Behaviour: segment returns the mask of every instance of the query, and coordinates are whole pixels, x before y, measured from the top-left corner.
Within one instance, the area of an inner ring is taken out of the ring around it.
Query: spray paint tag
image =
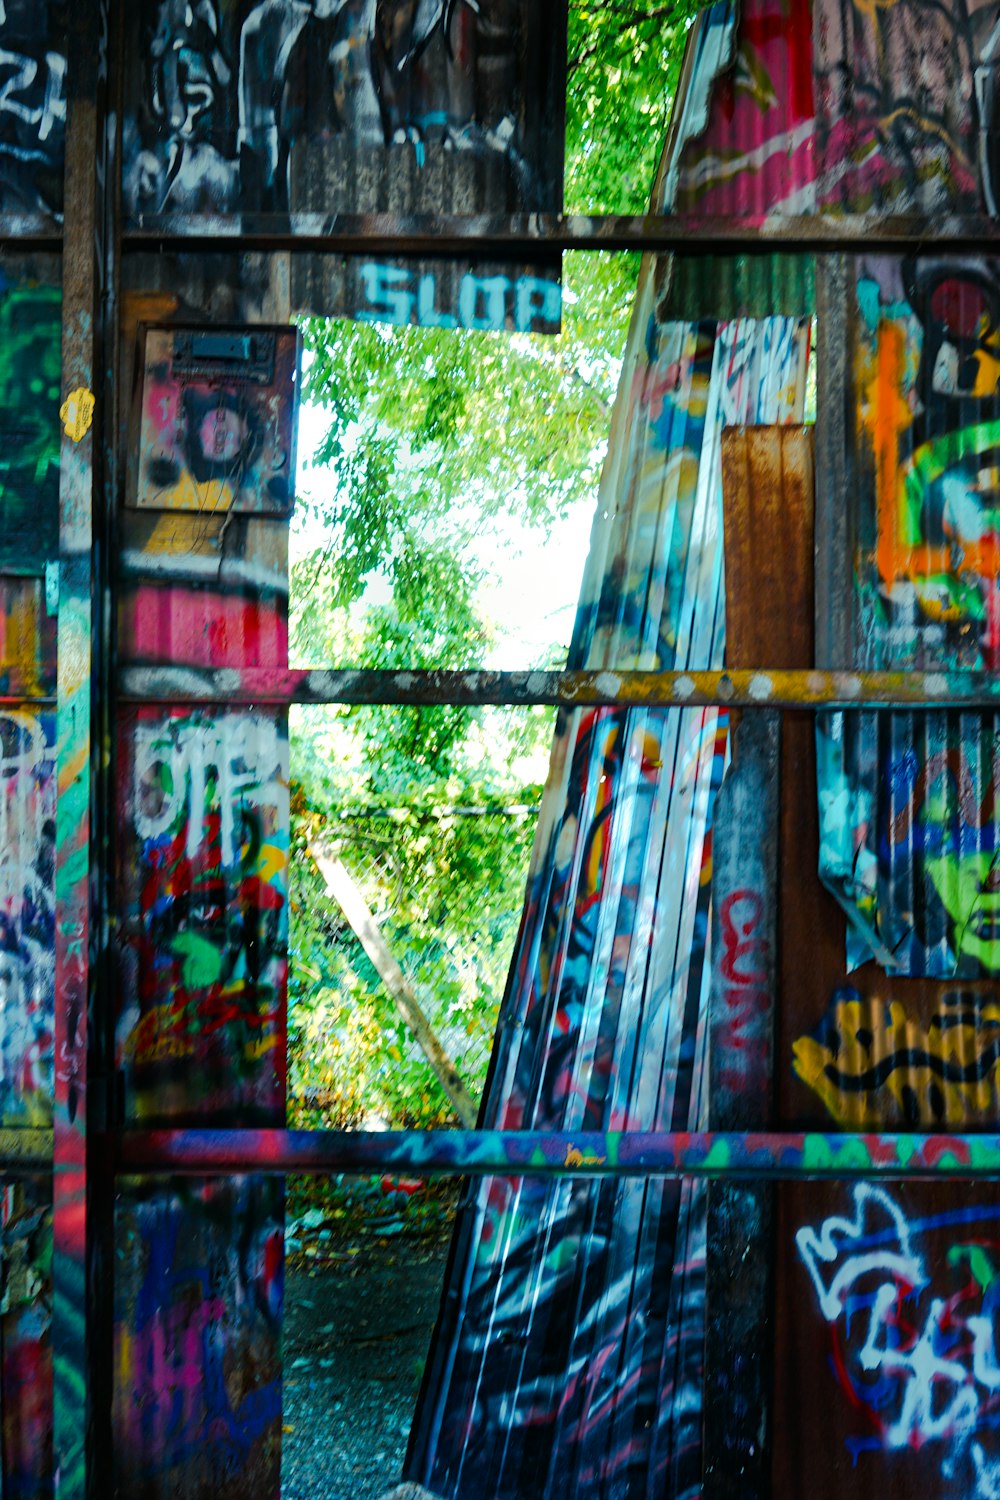
[[[60,408],[60,418],[64,425],[64,430],[73,442],[79,443],[91,429],[97,399],[87,388],[78,388],[69,395]]]

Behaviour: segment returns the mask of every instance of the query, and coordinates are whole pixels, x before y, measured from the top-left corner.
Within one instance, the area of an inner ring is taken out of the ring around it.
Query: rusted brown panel
[[[814,488],[812,428],[804,426],[729,427],[722,432],[723,505],[725,533],[727,664],[732,667],[804,667],[812,665],[812,629]]]

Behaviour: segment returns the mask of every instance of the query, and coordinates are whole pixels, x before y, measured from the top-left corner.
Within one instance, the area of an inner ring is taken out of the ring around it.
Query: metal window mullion
[[[293,222],[276,216],[247,214],[229,219],[194,215],[145,216],[125,229],[122,253],[212,253],[226,250],[334,254],[448,255],[517,258],[569,250],[721,253],[736,254],[872,252],[874,242],[882,253],[910,251],[917,240],[928,250],[938,246],[983,250],[999,240],[996,221],[972,216],[884,216],[875,227],[865,215],[774,215],[761,224],[733,216],[657,215],[608,215],[527,213],[502,215],[400,214],[386,212],[363,214],[295,213]]]
[[[293,704],[484,705],[588,707],[617,706],[647,707],[834,708],[940,708],[1000,706],[1000,676],[982,672],[956,671],[867,672],[772,668],[713,671],[488,671],[273,669],[127,667],[119,673],[119,703],[130,706],[159,705],[289,706]]]
[[[206,1176],[251,1172],[271,1175],[394,1172],[425,1176],[648,1176],[765,1180],[885,1178],[1000,1178],[1000,1133],[966,1135],[871,1132],[710,1131],[706,1132],[605,1132],[460,1130],[361,1132],[245,1128],[126,1131],[114,1138],[114,1170],[120,1177],[164,1173]]]
[[[90,984],[91,765],[92,761],[93,511],[101,413],[89,432],[77,441],[64,431],[60,453],[59,602],[57,641],[57,799],[55,981],[55,1096],[53,1174],[53,1234],[54,1490],[57,1500],[82,1500],[95,1493],[91,1434],[95,1409],[89,1357],[95,1333],[88,1316],[88,1256],[91,1232],[88,1169],[87,1099]],[[63,254],[63,393],[95,389],[103,272],[102,163],[104,152],[103,88],[106,78],[107,0],[81,0],[70,16]]]

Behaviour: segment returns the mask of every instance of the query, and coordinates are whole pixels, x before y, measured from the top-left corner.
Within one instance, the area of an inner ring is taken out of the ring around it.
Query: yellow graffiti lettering
[[[260,1059],[268,1052],[277,1046],[278,1039],[276,1035],[262,1036],[246,1043],[243,1050],[245,1061],[255,1061]]]
[[[569,1167],[590,1167],[603,1165],[607,1159],[603,1156],[589,1155],[582,1153],[575,1147],[570,1145],[567,1150],[564,1166]]]
[[[883,1128],[901,1124],[908,1128],[958,1127],[994,1121],[1000,1106],[1000,1003],[955,994],[945,998],[940,1012],[926,1025],[914,1020],[902,1002],[855,996],[836,1000],[814,1033],[799,1038],[793,1046],[793,1067],[797,1076],[817,1095],[834,1122],[853,1129]]]

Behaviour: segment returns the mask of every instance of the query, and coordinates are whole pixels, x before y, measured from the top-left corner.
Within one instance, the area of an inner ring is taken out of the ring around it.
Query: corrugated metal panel
[[[687,145],[677,166],[676,210],[693,216],[716,215],[758,224],[784,215],[852,213],[877,217],[891,214],[996,213],[997,187],[995,162],[1000,87],[994,82],[999,64],[994,8],[986,0],[938,5],[912,0],[888,6],[862,7],[843,0],[747,0],[736,23],[734,58],[721,48],[707,128]],[[726,25],[724,10],[716,25]]]
[[[857,266],[853,322],[858,533],[858,624],[854,659],[863,665],[992,668],[1000,658],[1000,563],[995,502],[1000,410],[1000,368],[992,308],[1000,309],[1000,264],[989,258],[894,258],[865,260]],[[854,927],[889,972],[936,977],[972,977],[1000,973],[1000,930],[995,941],[991,925],[996,725],[986,716],[899,715],[829,716],[821,721],[821,874],[845,905]]]
[[[855,406],[854,447],[859,482],[858,525],[860,596],[855,661],[866,666],[965,667],[992,670],[1000,665],[1000,550],[996,525],[997,454],[1000,422],[1000,258],[954,255],[945,257],[871,257],[855,265],[851,333]]]
[[[452,1278],[414,1432],[410,1470],[443,1495],[694,1494],[700,1483],[705,1196],[688,1185],[497,1182],[486,1182],[459,1223]],[[701,711],[571,714],[560,724],[531,870],[523,926],[503,1007],[482,1119],[487,1126],[692,1128],[704,1118],[704,1024],[711,812],[725,755],[725,715]],[[802,416],[810,331],[808,318],[659,323],[657,273],[650,262],[641,279],[570,657],[571,667],[721,666],[724,647],[720,437],[726,423],[778,422]]]
[[[761,253],[741,256],[703,255],[676,255],[662,265],[667,269],[665,299],[658,310],[660,318],[716,318],[728,320],[743,317],[761,318],[778,315],[805,316],[814,312],[816,306],[815,261],[807,255]]]
[[[817,173],[813,84],[812,11],[808,0],[744,0],[736,22],[735,57],[714,82],[707,128],[684,148],[677,169],[675,212],[700,216],[711,215],[761,222],[772,215],[809,213],[815,209]],[[728,7],[717,6],[721,25]]]
[[[296,214],[560,212],[562,203],[566,54],[566,0],[464,0],[416,5],[355,0],[318,7],[282,0],[250,6],[243,0],[203,0],[196,7],[134,6],[126,7],[126,97],[123,136],[123,195],[128,220],[184,232],[196,214],[227,221],[247,215]],[[319,312],[392,322],[558,332],[561,314],[560,261],[543,255],[534,265],[464,265],[443,260],[414,265],[392,257],[299,257],[291,270],[293,304]]]

